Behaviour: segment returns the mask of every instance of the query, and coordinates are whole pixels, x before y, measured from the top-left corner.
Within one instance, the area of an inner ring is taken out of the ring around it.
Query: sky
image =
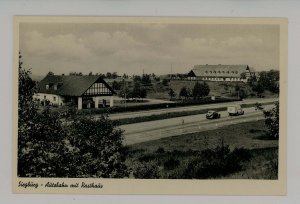
[[[117,72],[120,76],[124,73],[141,75],[143,72],[148,74],[153,73],[159,75],[173,73],[188,73],[194,65],[203,64],[246,64],[258,71],[274,69],[279,69],[279,25],[251,25],[193,24],[140,24],[76,23],[20,23],[20,51],[22,55],[25,68],[30,68],[34,75],[44,75],[51,71],[57,74],[67,74],[71,72],[81,72],[85,74],[90,72],[97,73]]]

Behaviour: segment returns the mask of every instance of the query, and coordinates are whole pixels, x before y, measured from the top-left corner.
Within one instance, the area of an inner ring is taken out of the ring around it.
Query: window
[[[56,101],[56,97],[54,95],[53,100],[54,101]]]
[[[47,91],[49,89],[49,85],[47,83],[46,88]]]
[[[57,85],[55,83],[54,88],[54,90],[57,90]]]
[[[46,99],[46,95],[44,95],[44,99]]]

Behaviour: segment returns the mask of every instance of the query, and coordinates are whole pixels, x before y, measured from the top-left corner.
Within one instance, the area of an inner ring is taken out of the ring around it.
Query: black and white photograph
[[[276,182],[283,179],[280,175],[280,165],[284,165],[286,159],[279,154],[283,152],[286,135],[282,125],[282,107],[287,106],[280,99],[285,89],[283,74],[286,67],[282,45],[283,34],[286,35],[284,19],[245,21],[245,19],[224,20],[216,19],[202,21],[196,18],[143,18],[135,17],[128,21],[124,18],[108,18],[98,21],[78,20],[66,17],[61,21],[49,18],[33,18],[28,22],[25,17],[16,23],[17,37],[15,54],[17,98],[16,173],[17,187],[26,189],[36,185],[50,187],[64,187],[65,183],[58,179],[109,179],[129,182],[140,181],[181,182],[236,181],[253,182],[251,181]],[[79,188],[103,188],[99,182],[79,182]],[[44,183],[25,182],[32,178],[51,179]]]

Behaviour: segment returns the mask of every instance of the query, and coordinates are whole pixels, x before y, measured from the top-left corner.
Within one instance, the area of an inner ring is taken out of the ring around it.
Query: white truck
[[[243,115],[244,113],[244,112],[241,107],[240,105],[231,105],[233,106],[229,106],[227,109],[229,116],[238,115]]]

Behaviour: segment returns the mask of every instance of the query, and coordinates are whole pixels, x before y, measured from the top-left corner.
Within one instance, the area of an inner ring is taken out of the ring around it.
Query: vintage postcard
[[[287,131],[287,19],[277,18],[209,18],[187,17],[70,17],[16,16],[14,20],[14,73],[13,192],[18,193],[111,194],[235,195],[286,195],[287,162],[286,153]]]

